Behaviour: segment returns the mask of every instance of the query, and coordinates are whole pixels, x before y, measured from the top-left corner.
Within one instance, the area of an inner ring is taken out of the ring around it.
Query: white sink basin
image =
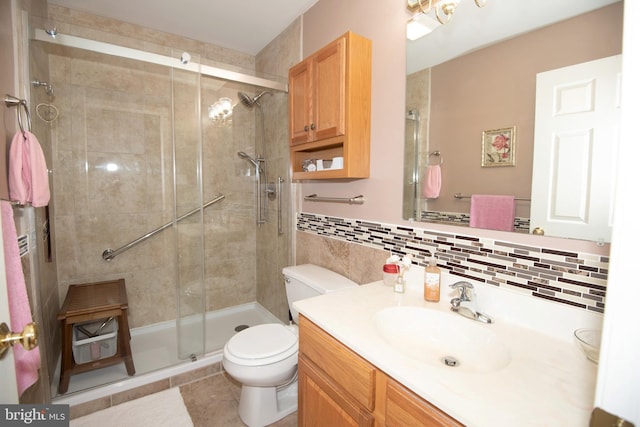
[[[492,325],[480,323],[463,317],[458,314],[438,311],[419,307],[393,307],[378,311],[374,317],[377,331],[390,346],[404,355],[417,361],[430,364],[457,371],[474,372],[490,372],[499,370],[507,366],[511,360],[511,354],[508,347],[491,330]]]

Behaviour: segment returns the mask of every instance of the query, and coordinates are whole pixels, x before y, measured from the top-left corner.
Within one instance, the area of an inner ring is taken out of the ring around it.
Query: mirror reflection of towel
[[[434,199],[439,197],[441,186],[441,169],[440,165],[429,165],[426,170],[424,179],[423,190],[423,198],[430,198]]]
[[[496,230],[507,231],[514,231],[515,209],[515,196],[491,195],[472,195],[470,209],[470,227]]]

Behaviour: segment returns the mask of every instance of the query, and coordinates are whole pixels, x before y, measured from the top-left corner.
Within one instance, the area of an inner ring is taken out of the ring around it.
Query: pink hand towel
[[[429,165],[426,170],[424,179],[423,190],[423,198],[430,198],[434,199],[439,197],[440,192],[441,188],[441,169],[440,165]]]
[[[48,205],[50,199],[50,195],[47,166],[45,158],[41,147],[36,137],[31,133],[27,131],[23,132],[17,132],[14,136],[10,147],[9,158],[9,187],[11,200],[19,202],[21,204],[31,203],[35,207],[39,207]]]
[[[515,196],[488,195],[472,195],[470,209],[470,227],[506,231],[514,231],[515,209]]]
[[[5,271],[9,304],[11,330],[15,332],[23,331],[24,326],[32,322],[32,317],[19,252],[16,229],[13,214],[13,210],[9,202],[1,200],[1,214],[5,263]],[[13,348],[18,390],[18,394],[22,395],[25,390],[37,381],[40,364],[40,355],[38,347],[28,352],[19,344],[15,344]]]

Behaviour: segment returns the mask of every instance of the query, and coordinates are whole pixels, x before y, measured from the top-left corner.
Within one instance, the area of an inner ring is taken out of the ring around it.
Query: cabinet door
[[[301,356],[298,367],[299,390],[298,425],[304,427],[316,426],[321,427],[330,426],[334,427],[351,426],[373,426],[373,415],[362,408],[341,393],[337,387],[308,361]]]
[[[389,378],[387,382],[386,397],[385,426],[390,427],[406,427],[410,426],[431,427],[462,427],[463,425],[447,415],[434,406],[417,396],[412,392]]]
[[[311,140],[310,129],[310,125],[312,121],[311,113],[312,109],[312,94],[311,81],[312,65],[311,61],[304,61],[290,69],[289,74],[289,95],[290,117],[289,123],[290,131],[290,144],[303,143]]]
[[[314,324],[303,316],[299,316],[299,353],[316,366],[329,377],[333,379],[333,383],[342,390],[350,395],[353,401],[357,402],[360,406],[371,412],[375,410],[375,388],[377,371],[375,367]]]
[[[314,132],[313,141],[343,135],[345,131],[346,57],[346,39],[342,37],[321,50],[312,58],[314,70],[312,86],[313,90],[313,108],[311,128]]]

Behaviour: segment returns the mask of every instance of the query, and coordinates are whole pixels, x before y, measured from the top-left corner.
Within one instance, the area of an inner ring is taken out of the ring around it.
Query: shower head
[[[241,102],[244,106],[248,108],[253,108],[256,104],[259,108],[260,106],[259,100],[263,95],[267,94],[271,95],[273,93],[268,91],[264,91],[253,97],[253,98],[244,92],[239,91],[238,96]]]
[[[242,158],[252,163],[255,167],[259,167],[256,159],[254,159],[246,153],[242,151],[241,151],[236,154],[241,158]]]

